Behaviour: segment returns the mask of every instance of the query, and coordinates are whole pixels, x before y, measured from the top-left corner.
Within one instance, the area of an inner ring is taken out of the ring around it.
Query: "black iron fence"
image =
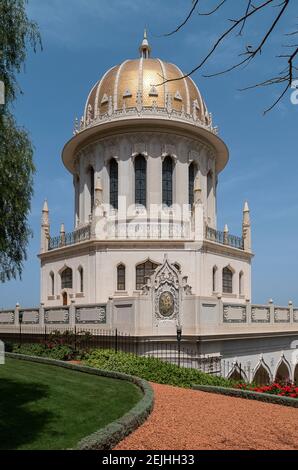
[[[6,343],[7,348],[13,344],[21,345],[30,344],[42,344],[46,347],[53,347],[59,345],[67,345],[78,351],[86,351],[99,348],[113,350],[117,353],[124,352],[139,356],[156,358],[183,367],[196,369],[205,373],[228,378],[241,382],[253,382],[257,385],[268,385],[272,380],[267,370],[262,367],[255,371],[249,363],[244,365],[239,362],[224,360],[221,356],[200,354],[198,350],[199,343],[194,340],[190,343],[186,338],[161,340],[144,337],[135,337],[117,330],[89,329],[66,328],[63,332],[54,329],[47,326],[27,328],[25,332],[20,328],[19,333],[0,332],[0,339]]]
[[[244,242],[243,238],[220,231],[219,231],[207,226],[206,229],[206,239],[212,241],[217,242],[215,243],[225,244],[229,246],[243,250],[244,248]]]

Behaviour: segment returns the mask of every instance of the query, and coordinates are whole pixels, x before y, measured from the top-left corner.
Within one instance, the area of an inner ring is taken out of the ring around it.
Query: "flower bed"
[[[273,395],[283,396],[298,399],[298,388],[296,385],[290,384],[283,385],[275,382],[270,385],[258,386],[254,386],[250,384],[242,383],[236,385],[235,388],[243,390],[247,390],[256,392],[261,393],[265,393]]]

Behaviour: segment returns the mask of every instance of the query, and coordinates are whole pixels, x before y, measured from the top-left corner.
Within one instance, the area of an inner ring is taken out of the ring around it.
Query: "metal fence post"
[[[118,331],[116,327],[115,332],[115,351],[117,354],[118,350]]]

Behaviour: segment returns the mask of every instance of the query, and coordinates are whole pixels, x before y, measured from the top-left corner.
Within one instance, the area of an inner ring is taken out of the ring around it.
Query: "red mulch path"
[[[235,450],[298,449],[298,409],[284,406],[237,398],[163,385],[151,384],[155,393],[155,405],[152,413],[146,422],[133,433],[117,445],[115,450],[197,450],[201,449],[226,450]]]

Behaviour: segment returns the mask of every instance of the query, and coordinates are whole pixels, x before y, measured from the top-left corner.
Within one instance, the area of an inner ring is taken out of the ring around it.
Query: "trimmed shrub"
[[[25,344],[23,345],[13,345],[13,352],[17,353],[31,356],[46,357],[59,360],[70,360],[76,357],[76,352],[70,346],[62,345],[58,345],[53,347],[49,347],[45,345],[41,344]]]
[[[195,383],[197,384],[214,385],[226,387],[230,386],[234,383],[222,377],[214,376],[194,369],[181,367],[152,357],[136,356],[130,353],[116,352],[113,350],[102,350],[96,349],[85,355],[85,363],[90,366],[106,370],[121,372],[140,377],[146,380],[153,382],[189,388]]]

